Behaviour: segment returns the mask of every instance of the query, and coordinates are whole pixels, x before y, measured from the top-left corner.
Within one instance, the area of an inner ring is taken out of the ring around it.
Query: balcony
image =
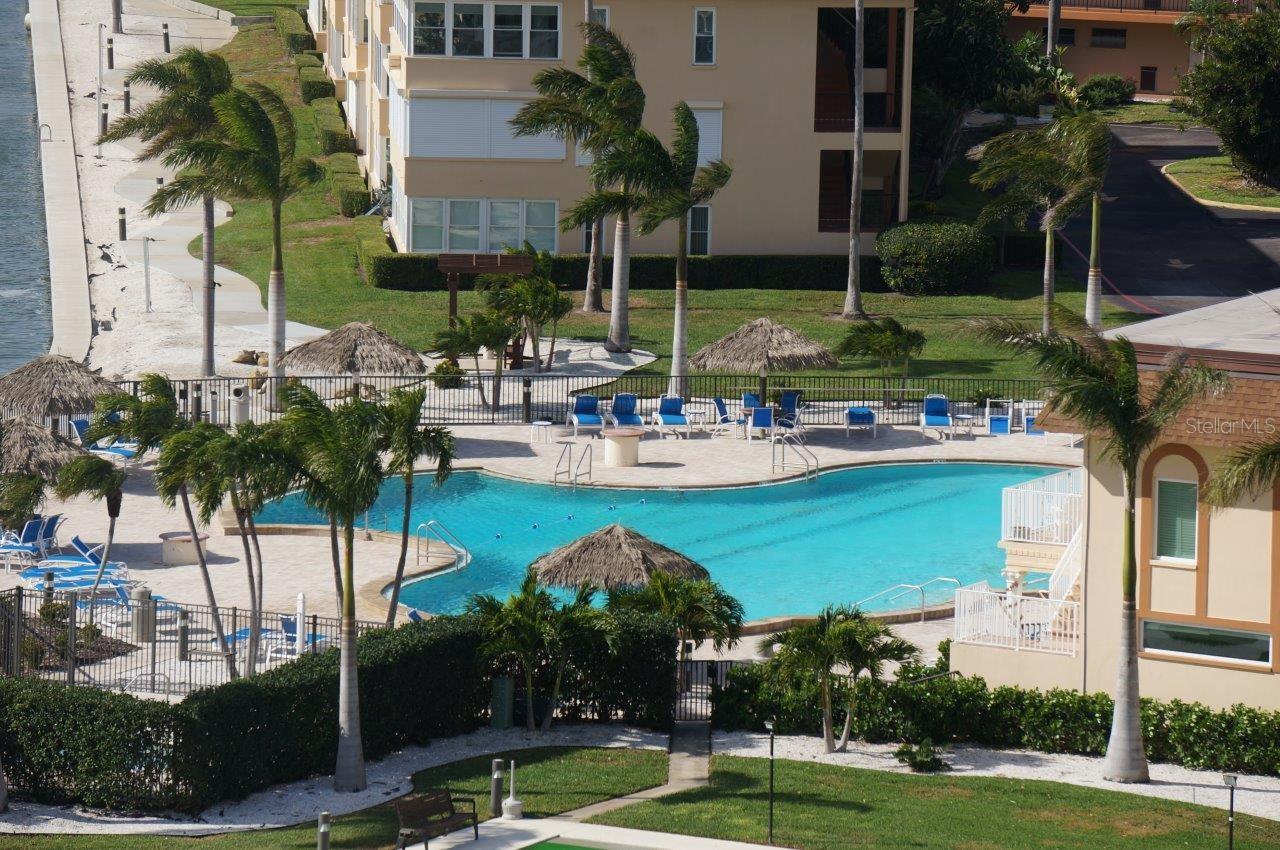
[[[1054,600],[1046,597],[1018,595],[992,589],[983,584],[960,589],[955,592],[955,630],[952,638],[958,643],[1000,648],[1016,651],[1030,651],[1072,656],[1078,652],[1081,618],[1081,604],[1071,600]]]
[[[814,132],[853,132],[853,82],[856,34],[853,9],[825,8],[819,10],[816,54]],[[899,10],[871,8],[865,11],[864,64],[864,120],[867,131],[895,131],[901,128],[902,44],[905,22]]]
[[[1002,497],[1002,541],[1011,542],[1067,545],[1083,521],[1083,492],[1084,468],[1074,468],[1003,489]]]
[[[864,156],[863,199],[860,231],[866,233],[878,232],[897,219],[898,188],[897,173],[899,154],[893,151],[865,151]],[[851,184],[851,151],[823,150],[820,159],[818,219],[820,233],[848,233]]]

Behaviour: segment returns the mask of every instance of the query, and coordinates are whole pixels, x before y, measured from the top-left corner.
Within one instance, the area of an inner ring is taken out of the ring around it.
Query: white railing
[[[816,478],[820,470],[820,462],[815,453],[806,446],[792,434],[784,433],[772,443],[772,472],[776,474],[790,470],[798,470],[803,471],[805,479],[810,480]],[[787,450],[788,446],[799,460],[787,460]]]
[[[855,608],[864,608],[869,602],[886,597],[886,605],[890,606],[898,600],[905,596],[918,597],[918,606],[920,622],[925,622],[928,603],[928,589],[934,586],[941,586],[955,590],[960,589],[960,582],[956,578],[939,576],[919,584],[901,583],[893,585],[854,603]],[[943,604],[948,600],[940,599],[933,604]]]
[[[958,643],[997,647],[1021,651],[1032,651],[1074,656],[1078,650],[1080,626],[1080,603],[994,591],[984,584],[957,589],[955,596],[954,640]]]
[[[416,531],[416,546],[415,555],[417,564],[421,565],[425,556],[430,557],[430,540],[433,538],[446,546],[454,552],[455,562],[448,572],[464,569],[470,562],[472,557],[470,551],[454,533],[437,520],[433,519],[419,525]],[[423,545],[425,540],[427,544],[425,553]]]
[[[1082,541],[1083,537],[1081,527],[1078,527],[1049,578],[1049,599],[1056,601],[1064,601],[1068,599],[1076,587],[1083,565]]]
[[[1082,468],[1075,468],[1040,478],[1012,487],[1005,488],[1002,493],[1002,540],[1067,545],[1083,522],[1083,490],[1084,472]]]

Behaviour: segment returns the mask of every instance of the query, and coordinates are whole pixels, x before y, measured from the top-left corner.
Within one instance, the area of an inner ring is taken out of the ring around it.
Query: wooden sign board
[[[447,253],[438,255],[438,267],[440,272],[447,274],[518,274],[523,275],[531,273],[534,268],[534,257],[523,254],[495,254],[479,253],[473,254]]]

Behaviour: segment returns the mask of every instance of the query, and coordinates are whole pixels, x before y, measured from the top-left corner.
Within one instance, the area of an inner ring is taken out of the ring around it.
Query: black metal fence
[[[502,376],[466,374],[445,385],[433,378],[418,376],[331,376],[273,379],[222,378],[174,381],[183,415],[225,426],[248,420],[266,422],[281,414],[272,387],[289,380],[309,387],[326,400],[338,402],[358,391],[364,398],[381,399],[397,388],[423,388],[426,392],[422,421],[437,424],[517,424],[543,420],[563,422],[575,396],[588,393],[600,396],[604,404],[615,393],[635,393],[640,399],[639,412],[647,417],[674,383],[668,376],[624,374],[615,377],[585,374],[559,374]],[[1044,383],[1036,380],[934,377],[907,378],[819,375],[693,375],[679,380],[692,407],[713,416],[712,399],[722,397],[731,410],[740,407],[743,393],[753,393],[775,403],[783,390],[800,390],[806,407],[804,417],[808,424],[843,424],[845,411],[851,404],[875,409],[881,424],[916,424],[924,396],[943,393],[952,401],[952,412],[984,417],[986,399],[1036,400],[1043,397]],[[136,393],[137,383],[125,382],[125,390]]]
[[[159,598],[124,601],[70,592],[30,590],[20,587],[0,592],[0,675],[29,677],[138,694],[182,695],[229,681],[233,664],[240,677],[274,667],[303,653],[320,652],[339,645],[340,619],[304,613],[301,626],[296,614],[264,613],[253,651],[254,626],[248,609],[221,606],[217,609],[229,649],[223,654],[214,623],[213,609],[206,605],[178,603]],[[357,621],[358,634],[381,626],[375,622]]]
[[[729,673],[734,667],[751,664],[747,661],[721,660],[689,661],[678,662],[678,692],[675,710],[675,721],[708,721],[711,717],[711,696],[714,688],[722,688],[725,684]]]

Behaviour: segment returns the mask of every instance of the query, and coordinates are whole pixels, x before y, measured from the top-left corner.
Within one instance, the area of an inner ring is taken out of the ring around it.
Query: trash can
[[[1010,417],[1007,415],[992,415],[989,419],[989,433],[993,435],[1006,435],[1010,434]]]
[[[239,385],[232,388],[229,395],[229,423],[234,426],[249,421],[250,417],[250,390],[248,385]]]
[[[509,677],[502,676],[493,679],[490,708],[491,716],[491,727],[497,729],[509,729],[513,724],[514,692],[514,681]]]

